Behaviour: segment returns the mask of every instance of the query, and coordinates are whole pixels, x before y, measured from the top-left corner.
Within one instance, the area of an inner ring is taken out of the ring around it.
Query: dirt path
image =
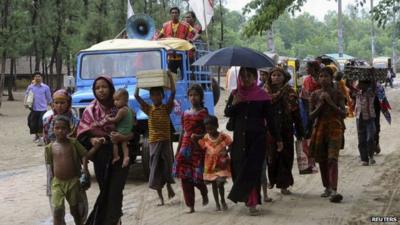
[[[342,204],[333,204],[319,197],[322,187],[319,174],[302,176],[298,175],[297,165],[294,166],[295,185],[290,189],[294,194],[290,196],[282,196],[275,188],[269,192],[275,202],[261,206],[262,215],[258,217],[248,217],[244,205],[228,202],[229,210],[223,213],[214,211],[215,205],[210,191],[210,204],[205,207],[201,206],[200,195],[197,191],[196,207],[197,213],[190,215],[185,214],[186,209],[179,183],[173,185],[177,193],[177,197],[167,203],[166,207],[157,207],[156,193],[147,189],[147,184],[140,175],[141,169],[139,165],[133,166],[124,193],[124,210],[123,224],[202,224],[229,225],[252,224],[277,224],[281,225],[290,224],[306,225],[315,224],[369,224],[369,217],[373,215],[395,215],[400,216],[400,206],[399,201],[400,195],[398,175],[400,171],[400,138],[395,134],[399,131],[400,105],[400,89],[389,90],[389,99],[393,107],[392,115],[393,119],[392,126],[388,126],[382,118],[382,131],[381,135],[382,153],[376,157],[377,165],[369,167],[361,167],[358,159],[357,140],[354,120],[346,120],[346,147],[341,153],[339,164],[339,191],[345,196]],[[50,212],[47,198],[45,194],[45,170],[43,164],[43,149],[34,145],[31,139],[27,134],[26,119],[27,111],[23,109],[22,101],[15,102],[4,102],[1,112],[0,125],[0,224],[42,225],[51,223]],[[92,206],[98,191],[97,184],[93,183],[92,187],[88,192],[89,201]],[[226,97],[224,92],[216,112],[221,119]],[[68,214],[67,220],[69,224],[73,224],[72,219]],[[225,126],[226,119],[222,119],[221,127]],[[227,193],[232,183],[228,183],[226,187]],[[22,99],[22,94],[17,94],[17,99]]]

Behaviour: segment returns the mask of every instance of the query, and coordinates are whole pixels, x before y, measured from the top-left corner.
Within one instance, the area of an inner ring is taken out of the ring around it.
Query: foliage
[[[381,0],[377,6],[372,10],[373,14],[373,18],[378,22],[378,26],[383,26],[384,28],[386,24],[390,21],[393,16],[394,15],[400,11],[400,0]]]
[[[252,16],[244,30],[244,34],[247,36],[257,35],[269,29],[275,20],[279,19],[279,16],[287,12],[291,13],[293,15],[295,11],[300,11],[300,9],[308,0],[253,0],[244,7],[243,14],[248,14],[252,13],[255,15]],[[400,3],[400,0],[381,0],[377,6],[373,10],[374,17],[373,18],[377,21],[379,26],[384,26],[387,22],[391,20],[394,11],[399,11],[400,7],[395,5]],[[355,7],[361,7],[366,4],[366,0],[354,0]]]
[[[325,17],[323,22],[318,21],[312,16],[307,13],[294,17],[286,12],[273,23],[272,28],[274,32],[274,39],[276,51],[281,55],[303,58],[309,55],[315,56],[323,54],[337,52],[337,13],[331,10]],[[370,36],[371,28],[371,21],[369,13],[362,9],[353,7],[349,7],[344,13],[343,19],[344,29],[344,52],[355,57],[369,60],[371,57],[371,40]],[[380,28],[376,28],[375,33],[376,37],[375,42],[376,55],[385,55],[387,56],[392,54],[392,32],[393,24],[389,24],[386,29]],[[353,32],[356,27],[358,32]]]
[[[36,67],[41,70],[51,68],[58,59],[74,67],[74,57],[78,51],[101,41],[113,38],[124,29],[127,9],[126,0],[0,0],[0,53],[6,52],[6,56],[15,58],[26,55],[36,56]],[[246,46],[263,51],[266,47],[266,37],[252,34],[262,34],[268,28],[272,27],[275,34],[275,45],[279,54],[300,57],[330,52],[336,52],[337,46],[337,21],[335,12],[330,12],[322,23],[309,14],[303,14],[294,18],[292,13],[299,10],[306,0],[254,0],[245,7],[244,13],[254,12],[254,16],[248,19],[238,11],[230,11],[216,3],[213,21],[208,27],[209,39],[212,49],[230,45]],[[361,6],[365,4],[365,0],[354,0],[357,5],[346,10],[344,18],[344,44],[345,52],[358,57],[369,58],[370,38],[370,15]],[[163,22],[169,19],[169,8],[176,5],[180,7],[182,16],[188,9],[185,0],[144,0],[142,1],[131,1],[135,14],[146,13],[154,18],[157,29],[161,28]],[[387,22],[385,30],[380,28],[376,30],[376,50],[379,55],[390,53],[392,23]],[[374,10],[374,18],[380,21],[378,15],[387,14],[388,18],[393,11],[390,7],[392,2],[399,2],[400,0],[381,0],[379,4]],[[8,8],[7,18],[3,18],[6,4]],[[223,24],[223,40],[221,40],[221,20]],[[358,27],[357,32],[350,32],[354,27]],[[203,39],[207,38],[204,31]],[[223,0],[223,5],[228,2]]]

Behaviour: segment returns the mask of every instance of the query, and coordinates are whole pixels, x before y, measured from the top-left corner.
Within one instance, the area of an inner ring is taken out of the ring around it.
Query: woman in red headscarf
[[[225,109],[225,115],[230,118],[233,124],[233,143],[230,150],[233,185],[228,197],[234,202],[244,202],[249,209],[250,215],[257,215],[258,211],[255,206],[261,203],[261,197],[260,193],[261,183],[260,179],[266,152],[266,144],[267,130],[270,131],[280,147],[283,147],[280,136],[279,127],[272,118],[272,108],[270,102],[270,98],[264,90],[257,85],[257,69],[242,67],[239,72],[238,86],[229,97],[227,105]]]
[[[100,76],[93,82],[93,91],[95,98],[85,110],[82,115],[78,128],[77,135],[79,141],[88,149],[98,145],[100,146],[93,158],[94,167],[96,178],[98,182],[100,191],[93,209],[85,225],[115,225],[120,224],[120,220],[122,215],[122,209],[123,191],[126,181],[128,175],[129,167],[122,167],[122,148],[119,152],[121,159],[112,165],[112,155],[113,145],[112,141],[118,143],[122,141],[129,141],[134,135],[123,136],[112,132],[114,125],[105,121],[106,115],[115,116],[117,110],[113,102],[113,96],[115,89],[110,77],[104,76]],[[108,138],[111,132],[111,140]]]

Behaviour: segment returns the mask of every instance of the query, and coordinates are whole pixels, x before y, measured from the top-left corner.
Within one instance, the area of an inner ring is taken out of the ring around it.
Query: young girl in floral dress
[[[223,210],[227,210],[227,206],[224,193],[225,193],[224,186],[227,178],[231,177],[230,166],[230,160],[227,154],[227,147],[233,142],[229,135],[223,133],[218,131],[218,121],[217,117],[213,116],[208,116],[204,121],[205,126],[207,134],[200,140],[199,139],[199,144],[202,149],[205,150],[205,154],[204,171],[203,178],[205,182],[210,182],[212,186],[213,193],[216,204],[216,210],[219,211],[221,210],[221,204]],[[221,202],[219,202],[219,194],[221,198]]]
[[[175,157],[175,161],[173,171],[174,176],[181,179],[182,186],[185,202],[189,209],[188,213],[194,213],[195,194],[194,187],[198,188],[200,190],[203,200],[203,205],[208,205],[208,190],[203,180],[204,164],[204,160],[205,154],[196,143],[199,139],[203,137],[205,133],[204,119],[208,116],[208,110],[203,106],[204,93],[202,88],[199,84],[194,84],[189,89],[187,94],[192,107],[184,112],[182,119],[182,131],[178,146],[178,150]]]

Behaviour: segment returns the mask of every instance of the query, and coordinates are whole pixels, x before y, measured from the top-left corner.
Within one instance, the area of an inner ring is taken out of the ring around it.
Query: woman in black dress
[[[261,183],[260,177],[266,152],[266,144],[267,128],[278,141],[281,138],[275,134],[280,134],[279,127],[274,122],[272,116],[272,110],[269,97],[263,89],[257,86],[257,73],[256,69],[242,67],[239,72],[238,87],[230,96],[225,111],[225,116],[230,117],[233,127],[233,143],[230,150],[233,185],[228,197],[234,202],[245,202],[251,215],[257,215],[258,211],[255,206],[261,203],[261,197],[260,193]],[[279,148],[283,146],[282,142],[277,141]]]
[[[112,165],[112,155],[113,145],[112,141],[117,142],[130,140],[134,135],[124,136],[111,131],[114,129],[113,124],[108,123],[105,119],[106,115],[115,115],[117,110],[113,103],[113,94],[115,90],[114,86],[110,77],[100,76],[94,82],[93,87],[93,91],[95,98],[83,113],[79,124],[77,137],[80,142],[88,149],[96,145],[101,144],[93,158],[94,168],[97,181],[99,185],[100,193],[85,225],[120,225],[122,213],[122,209],[123,191],[126,181],[128,175],[129,167],[122,167],[122,151],[120,147],[120,152],[121,159]],[[111,140],[108,138],[111,132]]]

